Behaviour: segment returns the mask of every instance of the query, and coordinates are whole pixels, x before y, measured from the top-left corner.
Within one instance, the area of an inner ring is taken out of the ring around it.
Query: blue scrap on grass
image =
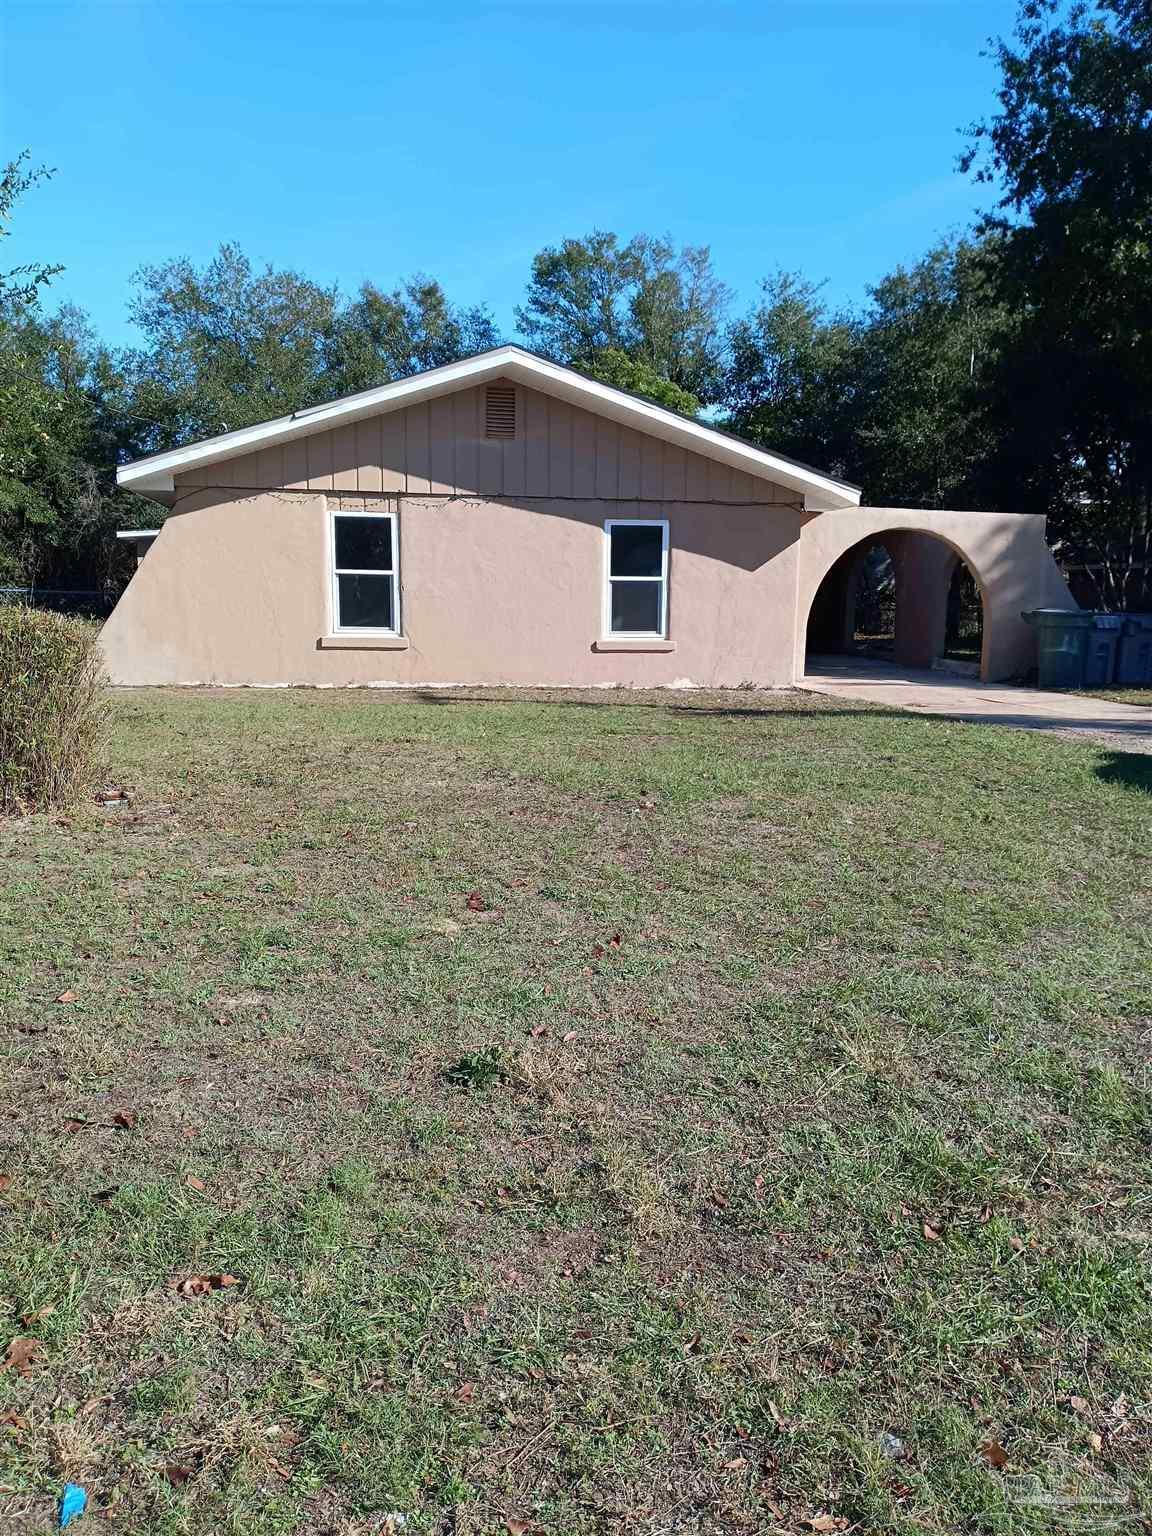
[[[75,1519],[84,1514],[87,1503],[87,1494],[83,1487],[70,1483],[65,1485],[60,1502],[59,1525],[61,1529],[66,1527]]]

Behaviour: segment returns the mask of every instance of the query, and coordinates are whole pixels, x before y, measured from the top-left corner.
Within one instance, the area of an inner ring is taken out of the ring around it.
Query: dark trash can
[[[1037,630],[1038,656],[1038,684],[1040,688],[1077,689],[1111,686],[1115,676],[1116,658],[1122,623],[1121,616],[1082,610],[1039,609],[1023,613],[1022,617]]]
[[[1129,614],[1124,616],[1117,651],[1115,680],[1118,686],[1152,685],[1152,614]]]

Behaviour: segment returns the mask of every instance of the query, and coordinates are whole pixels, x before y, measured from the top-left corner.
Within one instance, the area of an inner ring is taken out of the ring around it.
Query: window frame
[[[401,637],[402,632],[399,533],[399,521],[396,511],[361,508],[338,507],[329,509],[328,559],[329,569],[329,633],[333,635]],[[338,567],[337,562],[336,530],[338,518],[387,519],[391,524],[391,569]],[[388,576],[392,583],[392,607],[394,627],[390,628],[349,625],[341,625],[339,578],[343,575]]]
[[[609,518],[604,521],[604,541],[601,637],[605,642],[635,640],[667,640],[668,625],[669,547],[669,520],[665,518]],[[658,576],[613,576],[611,571],[612,533],[615,528],[629,526],[660,527],[662,536],[660,572]],[[659,584],[660,597],[659,610],[659,627],[655,630],[633,631],[614,631],[611,626],[612,610],[612,582]]]

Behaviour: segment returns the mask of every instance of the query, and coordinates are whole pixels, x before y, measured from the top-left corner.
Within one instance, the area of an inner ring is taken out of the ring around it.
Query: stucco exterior
[[[958,559],[963,558],[977,581],[983,600],[983,652],[980,675],[989,682],[1025,674],[1035,663],[1035,634],[1021,618],[1021,612],[1036,607],[1077,607],[1045,540],[1045,517],[1038,515],[861,507],[827,512],[805,519],[800,544],[795,640],[801,657],[810,616],[823,583],[826,596],[842,603],[849,585],[853,555],[881,541],[891,554],[896,575],[896,661],[912,666],[929,666],[943,649],[948,587]]]
[[[250,494],[202,490],[186,499],[168,521],[105,627],[102,641],[111,677],[119,683],[396,684],[474,683],[562,685],[784,682],[794,674],[794,620],[800,511],[756,503],[718,509],[704,502],[398,497],[404,650],[390,641],[328,636],[327,511],[332,506],[379,506],[386,498],[281,491]],[[669,518],[669,641],[608,642],[622,649],[602,650],[603,520],[628,516]]]
[[[900,555],[904,649],[928,655],[944,622],[937,589],[959,554],[969,561],[985,595],[985,675],[1003,677],[1028,665],[1030,632],[1017,618],[1020,607],[1070,603],[1037,518],[851,507],[813,512],[801,465],[787,486],[762,467],[740,468],[729,440],[704,432],[699,454],[683,445],[683,422],[670,421],[669,439],[530,387],[517,377],[517,431],[502,441],[484,436],[484,387],[468,387],[321,430],[288,418],[274,444],[199,462],[171,476],[172,512],[102,631],[109,675],[120,684],[377,685],[788,685],[803,674],[807,618],[820,583],[860,540],[885,532]],[[390,510],[397,518],[402,629],[393,637],[334,633],[330,596],[330,518],[333,510]],[[605,521],[620,518],[668,520],[667,638],[626,640],[603,633]],[[829,480],[827,500],[843,503],[851,490]]]

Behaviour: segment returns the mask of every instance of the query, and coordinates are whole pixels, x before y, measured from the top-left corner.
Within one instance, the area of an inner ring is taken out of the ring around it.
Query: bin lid
[[[1041,608],[1022,612],[1021,616],[1026,622],[1045,627],[1065,627],[1069,628],[1092,627],[1097,617],[1092,611],[1049,608]]]

